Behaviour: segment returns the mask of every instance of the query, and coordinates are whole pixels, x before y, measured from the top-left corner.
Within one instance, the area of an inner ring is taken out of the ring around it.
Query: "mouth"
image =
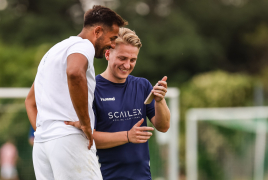
[[[127,71],[129,70],[119,68],[119,70],[125,73],[129,72]]]

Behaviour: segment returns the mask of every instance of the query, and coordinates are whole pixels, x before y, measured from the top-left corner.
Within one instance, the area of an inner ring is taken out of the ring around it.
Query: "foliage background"
[[[129,1],[117,0],[111,7],[129,22],[129,28],[135,30],[143,43],[133,75],[148,78],[153,85],[166,74],[168,78],[168,83],[170,87],[174,86],[180,88],[181,92],[180,152],[180,170],[182,179],[185,174],[185,130],[184,115],[188,108],[197,107],[207,107],[250,106],[254,105],[253,98],[254,87],[260,82],[264,86],[264,91],[267,95],[268,61],[268,1],[258,0],[201,0],[197,1],[187,0],[135,0]],[[39,61],[48,49],[58,42],[70,36],[77,35],[82,28],[83,16],[83,8],[79,0],[0,0],[0,87],[30,87],[34,79]],[[19,148],[20,158],[18,165],[21,170],[20,179],[35,179],[32,175],[31,157],[28,155],[31,150],[27,143],[28,130],[30,126],[23,108],[17,108],[20,116],[12,115],[5,110],[0,111],[0,145],[10,138],[15,139]],[[204,179],[217,179],[219,174],[208,173],[216,170],[212,166],[202,166],[200,170],[203,175]],[[13,103],[23,103],[23,100],[0,99],[0,103],[6,108],[14,109]],[[107,62],[103,59],[95,59],[96,74],[101,73],[106,67]],[[206,148],[201,148],[205,151],[200,153],[211,157]],[[8,3],[7,7],[2,9],[4,1]],[[199,163],[207,162],[204,157]]]

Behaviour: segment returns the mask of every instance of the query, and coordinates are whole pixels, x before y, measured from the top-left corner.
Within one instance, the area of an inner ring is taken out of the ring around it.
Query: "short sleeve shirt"
[[[96,131],[109,132],[128,131],[139,121],[144,117],[144,123],[140,126],[147,126],[146,117],[150,119],[155,116],[154,99],[151,104],[145,105],[144,103],[145,99],[152,90],[152,86],[149,81],[144,78],[140,78],[129,75],[125,83],[113,83],[98,75],[96,79],[95,100],[94,98],[93,108],[95,115],[95,127]],[[104,180],[113,179],[131,179],[135,180],[139,179],[146,180],[150,180],[151,176],[149,162],[150,160],[148,142],[144,143],[138,144],[129,143],[111,148],[107,149],[98,149],[97,154],[99,157],[99,162],[101,165],[101,169]]]

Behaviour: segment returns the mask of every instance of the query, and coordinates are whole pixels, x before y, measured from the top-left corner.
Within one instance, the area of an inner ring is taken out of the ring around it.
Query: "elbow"
[[[31,97],[26,96],[28,97],[26,98],[24,104],[25,102],[25,105],[26,111],[30,109],[38,107],[36,105],[36,104],[35,100]]]
[[[24,104],[25,102],[25,104],[26,110],[29,105],[29,100],[30,99],[26,98]]]
[[[105,146],[104,146],[100,143],[97,141],[95,141],[97,140],[93,138],[95,142],[96,149],[106,149]]]
[[[166,124],[168,125],[157,128],[157,130],[163,133],[165,133],[169,130],[170,126],[170,124]]]
[[[96,149],[101,149],[101,146],[100,146],[95,143]]]

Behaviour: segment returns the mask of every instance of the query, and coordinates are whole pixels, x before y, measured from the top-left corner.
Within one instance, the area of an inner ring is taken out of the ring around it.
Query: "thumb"
[[[162,81],[166,81],[167,80],[167,76],[164,76],[162,79]]]
[[[73,126],[74,125],[73,122],[69,121],[65,121],[63,122],[67,125],[72,125]]]
[[[137,127],[141,126],[141,125],[144,121],[143,117],[141,120],[137,122],[134,126]]]

